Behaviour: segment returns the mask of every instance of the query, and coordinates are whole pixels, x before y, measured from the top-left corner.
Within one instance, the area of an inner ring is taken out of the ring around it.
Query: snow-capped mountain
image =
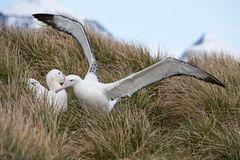
[[[235,59],[239,61],[240,59],[240,52],[233,48],[225,42],[209,34],[203,34],[193,45],[185,50],[181,57],[181,59],[182,59],[186,60],[188,57],[193,56],[198,56],[207,54],[211,54],[213,53],[219,55],[227,55],[231,56]]]
[[[32,17],[32,14],[37,13],[60,13],[73,16],[80,20],[83,24],[97,32],[101,33],[104,35],[111,36],[112,34],[106,29],[97,21],[86,18],[81,17],[77,15],[70,10],[66,8],[59,4],[57,0],[16,0],[16,2],[12,4],[6,9],[2,11],[0,11],[0,25],[3,24],[8,26],[12,26],[18,28],[38,28],[42,26],[43,24],[37,21],[37,20]]]
[[[55,12],[53,13],[60,12],[66,12],[72,14],[71,11],[65,8],[58,3],[57,2],[56,0],[16,0],[15,3],[12,4],[3,11],[4,14],[7,15],[14,15],[23,16],[27,16],[31,15],[36,12],[51,12],[49,13]]]

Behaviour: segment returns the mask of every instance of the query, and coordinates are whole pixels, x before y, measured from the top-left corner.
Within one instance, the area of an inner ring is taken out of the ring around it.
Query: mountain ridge
[[[79,16],[72,11],[62,6],[55,0],[50,1],[44,0],[23,0],[21,1],[19,0],[9,6],[6,10],[0,11],[0,25],[10,26],[14,27],[18,29],[36,29],[41,27],[43,23],[40,23],[32,17],[32,14],[37,13],[44,13],[73,15],[82,22],[86,26],[95,31],[104,35],[112,37],[112,33],[106,29],[103,25],[96,20],[91,19]]]

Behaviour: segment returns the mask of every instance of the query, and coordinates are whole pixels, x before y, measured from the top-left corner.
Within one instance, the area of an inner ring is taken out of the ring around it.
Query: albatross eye
[[[59,75],[62,73],[58,72]]]
[[[73,82],[75,80],[72,79],[69,81]]]

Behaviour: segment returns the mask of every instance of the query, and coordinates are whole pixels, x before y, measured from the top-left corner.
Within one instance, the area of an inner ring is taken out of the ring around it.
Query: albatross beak
[[[61,92],[60,91],[65,89],[66,87],[67,89],[67,82],[64,82],[62,85],[62,86],[55,90],[55,93]]]
[[[66,75],[63,74],[63,79],[64,77],[63,82],[60,82],[61,87],[64,83],[66,78]]]

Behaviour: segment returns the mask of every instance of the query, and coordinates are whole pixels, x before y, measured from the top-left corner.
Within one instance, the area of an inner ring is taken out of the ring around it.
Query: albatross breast
[[[82,80],[80,84],[79,82],[77,85],[73,87],[74,93],[78,99],[80,101],[85,105],[93,107],[95,109],[104,111],[109,112],[111,109],[109,104],[109,100],[107,98],[104,94],[103,89],[103,87],[101,83],[93,81]]]

